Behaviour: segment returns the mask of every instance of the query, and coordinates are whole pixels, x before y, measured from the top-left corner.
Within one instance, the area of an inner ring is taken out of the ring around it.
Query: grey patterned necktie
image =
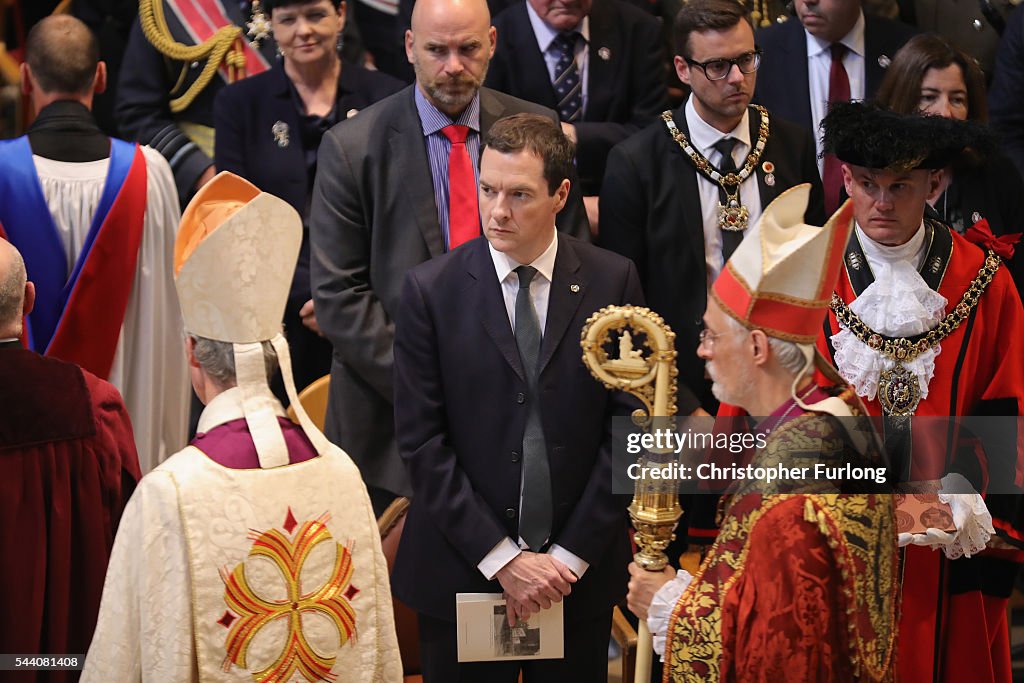
[[[522,500],[519,524],[519,534],[533,552],[539,551],[550,536],[551,528],[552,497],[549,465],[540,413],[538,382],[538,368],[542,336],[537,313],[530,295],[530,284],[538,270],[529,266],[521,266],[515,269],[520,280],[515,305],[515,337],[527,380],[527,417],[523,438],[523,477]]]
[[[558,34],[551,43],[559,55],[555,68],[556,77],[553,84],[558,102],[557,108],[561,121],[571,123],[579,119],[582,112],[582,93],[580,75],[578,68],[575,62],[575,46],[578,38],[583,37],[576,32]]]

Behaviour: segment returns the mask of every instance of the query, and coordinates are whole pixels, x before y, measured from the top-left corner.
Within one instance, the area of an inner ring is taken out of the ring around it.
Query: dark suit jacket
[[[394,441],[392,368],[393,320],[398,310],[402,279],[411,268],[445,252],[445,246],[438,220],[425,141],[413,94],[415,84],[383,100],[327,131],[321,145],[311,211],[311,277],[318,324],[334,346],[329,403],[325,431],[330,439],[344,448],[359,466],[366,484],[404,495],[412,493]],[[486,132],[497,119],[517,112],[532,112],[555,118],[554,111],[484,88],[480,92],[482,133]],[[577,191],[558,226],[585,238],[590,235],[581,197]]]
[[[803,26],[797,18],[756,31],[756,42],[764,51],[762,62],[757,74],[757,83],[753,101],[765,106],[775,115],[801,125],[809,130],[813,129],[810,98],[806,36]],[[899,48],[918,31],[914,28],[902,23],[867,14],[865,18],[865,99],[871,99],[880,85],[889,62]]]
[[[951,213],[957,212],[962,220],[962,225],[951,226],[960,231],[964,231],[980,219],[987,220],[992,231],[997,236],[1022,232],[1021,218],[1024,214],[1024,181],[1010,158],[1002,154],[996,154],[977,167],[955,169],[952,183],[945,194],[937,201],[935,208],[938,218],[950,224]],[[1012,275],[1019,294],[1024,298],[1024,246],[1018,243],[1013,257],[1004,262]]]
[[[641,10],[620,0],[595,0],[589,18],[587,104],[583,119],[575,124],[578,138],[577,161],[585,195],[595,195],[599,192],[608,153],[613,146],[652,121],[667,108],[665,65],[658,21]],[[486,83],[489,87],[557,110],[558,103],[543,54],[540,49],[527,12],[525,0],[521,0],[496,17],[497,47],[489,68]]]
[[[235,83],[221,90],[216,98],[214,116],[216,130],[215,147],[215,163],[218,171],[227,170],[242,176],[264,191],[272,193],[288,202],[306,219],[308,197],[312,189],[308,181],[302,141],[299,136],[300,128],[299,113],[294,103],[289,82],[282,65],[279,61],[271,70]],[[343,67],[338,86],[337,107],[342,121],[350,109],[362,110],[403,88],[403,83],[389,76],[347,62]],[[290,133],[289,144],[283,147],[278,144],[272,132],[273,125],[279,122],[285,123]]]
[[[288,78],[280,61],[271,70],[235,83],[221,90],[216,98],[214,116],[216,133],[214,162],[218,170],[230,171],[248,180],[261,189],[287,201],[303,218],[303,238],[284,318],[285,329],[292,355],[293,369],[296,385],[300,389],[329,371],[331,351],[329,343],[302,324],[298,311],[311,297],[310,273],[309,204],[312,188],[307,165],[305,145],[315,144],[316,139],[304,144],[300,116]],[[348,111],[363,109],[403,88],[403,84],[390,76],[345,62],[339,79],[335,106],[339,120],[345,120]],[[285,123],[289,132],[288,144],[282,147],[278,144],[272,131],[277,123]]]
[[[704,237],[696,172],[690,160],[669,134],[664,122],[659,121],[612,149],[600,201],[602,245],[632,259],[636,263],[649,307],[659,313],[676,333],[677,363],[680,373],[679,413],[691,413],[699,401],[704,406],[713,405],[709,387],[704,378],[704,363],[695,356],[706,303],[707,280]],[[810,134],[792,123],[770,116],[770,135],[761,161],[774,163],[775,186],[766,185],[762,165],[755,171],[763,209],[784,190],[801,183],[813,184],[806,222],[821,226],[824,221],[823,196],[815,158],[815,146]],[[677,127],[688,135],[684,106],[673,113]],[[758,115],[750,112],[751,140],[757,140]]]
[[[988,97],[992,127],[1000,136],[1004,151],[1012,160],[1024,177],[1024,7],[1018,6],[1009,17],[996,56],[995,71]]]
[[[498,581],[488,582],[475,566],[505,537],[517,539],[523,437],[528,409],[524,372],[486,239],[481,238],[443,257],[417,267],[407,277],[395,333],[396,426],[401,454],[408,465],[415,492],[392,577],[395,595],[418,611],[440,619],[454,620],[455,592],[501,592]],[[553,513],[551,540],[591,564],[566,601],[566,620],[608,609],[624,594],[629,551],[624,498],[612,496],[610,417],[628,414],[630,404],[595,381],[581,361],[580,332],[588,317],[606,304],[643,304],[634,264],[608,251],[560,235],[540,359],[540,407],[550,466]]]

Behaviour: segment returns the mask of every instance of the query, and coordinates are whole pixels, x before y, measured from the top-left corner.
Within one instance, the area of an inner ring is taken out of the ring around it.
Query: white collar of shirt
[[[878,264],[885,263],[892,264],[898,262],[905,262],[911,264],[915,270],[919,270],[926,254],[926,231],[923,220],[921,226],[910,240],[903,245],[895,246],[889,246],[878,243],[870,238],[858,224],[856,228],[856,233],[868,262],[877,268]]]
[[[703,120],[697,112],[691,96],[687,101],[685,108],[685,114],[690,140],[694,147],[712,162],[719,166],[712,158],[712,153],[719,156],[713,146],[720,140],[727,137],[736,138],[740,143],[739,148],[744,153],[751,148],[751,143],[749,121],[749,108],[745,111],[739,124],[729,133],[723,133]],[[734,160],[737,156],[735,148],[733,154]],[[744,144],[747,149],[741,149]]]
[[[848,48],[848,50],[862,57],[865,55],[865,20],[863,12],[861,12],[856,23],[849,33],[839,42]],[[815,36],[805,30],[807,53],[807,57],[813,57],[830,50],[831,43]]]
[[[542,53],[547,53],[554,39],[558,36],[560,32],[552,28],[543,21],[533,8],[529,2],[526,2],[526,8],[531,25],[539,47]],[[589,43],[589,16],[585,16],[574,30],[584,37],[585,43]]]
[[[232,387],[215,396],[206,406],[200,416],[197,427],[197,433],[204,433],[216,427],[233,420],[244,418],[241,390],[237,387]],[[287,417],[287,414],[275,398],[274,403],[275,414],[280,417]],[[272,397],[268,387],[265,392]]]
[[[549,245],[543,253],[530,264],[521,264],[504,253],[497,250],[489,242],[488,246],[499,282],[504,282],[515,269],[521,265],[529,265],[533,267],[549,282],[553,279],[553,272],[557,250],[557,230]]]
[[[532,279],[529,290],[542,335],[546,327],[546,318],[557,251],[557,231],[555,231],[550,244],[542,254],[529,265],[537,269],[540,276]],[[515,309],[519,288],[518,275],[511,274],[520,264],[489,244],[490,252],[502,293],[507,315],[512,329],[515,330]]]

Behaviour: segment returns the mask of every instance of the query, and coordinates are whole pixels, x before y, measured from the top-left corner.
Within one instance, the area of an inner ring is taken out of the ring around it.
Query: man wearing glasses
[[[697,351],[709,285],[716,280],[726,261],[768,204],[786,189],[805,182],[812,185],[804,222],[815,226],[824,224],[821,184],[815,158],[815,144],[809,132],[750,105],[762,56],[755,44],[752,26],[743,6],[733,0],[690,0],[677,15],[674,30],[675,52],[674,65],[680,79],[692,89],[691,97],[680,107],[612,149],[600,197],[601,245],[631,258],[637,266],[648,304],[662,315],[675,332],[679,374],[679,414],[703,410],[714,415],[718,406]],[[675,561],[683,550],[706,548],[716,535],[716,496],[700,495],[681,501],[686,511],[668,555]]]
[[[600,197],[602,245],[631,258],[637,265],[649,304],[663,316],[675,332],[681,379],[680,411],[688,413],[700,408],[713,413],[716,406],[696,352],[708,285],[716,279],[726,260],[772,199],[796,184],[813,183],[806,221],[817,226],[824,223],[821,189],[815,159],[815,145],[809,133],[750,105],[762,56],[755,44],[753,29],[742,5],[732,0],[690,0],[679,13],[674,27],[676,51],[674,64],[679,77],[693,92],[682,106],[612,149]]]

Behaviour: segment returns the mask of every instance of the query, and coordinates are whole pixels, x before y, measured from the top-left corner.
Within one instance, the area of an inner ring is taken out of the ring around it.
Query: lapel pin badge
[[[289,127],[287,123],[279,120],[272,125],[272,133],[275,141],[278,146],[283,148],[288,146],[290,141],[289,136]]]
[[[981,219],[982,221],[982,215],[977,211],[976,211],[972,213],[971,219],[972,223],[978,223]]]
[[[349,109],[346,113],[346,118],[351,118],[353,117],[357,114],[359,110],[355,108],[351,108],[353,109]]]
[[[774,174],[775,167],[773,163],[769,161],[765,161],[762,165],[762,170],[765,175],[764,180],[765,184],[770,187],[774,186],[776,181]]]
[[[886,55],[883,54],[878,57],[878,64],[881,68],[885,69],[889,67],[891,63],[891,59]]]
[[[604,61],[609,61],[611,57],[611,52],[609,48],[605,47],[600,47],[598,50],[598,57]]]
[[[569,288],[572,293],[579,293],[580,289],[580,285],[578,284],[571,284]]]

